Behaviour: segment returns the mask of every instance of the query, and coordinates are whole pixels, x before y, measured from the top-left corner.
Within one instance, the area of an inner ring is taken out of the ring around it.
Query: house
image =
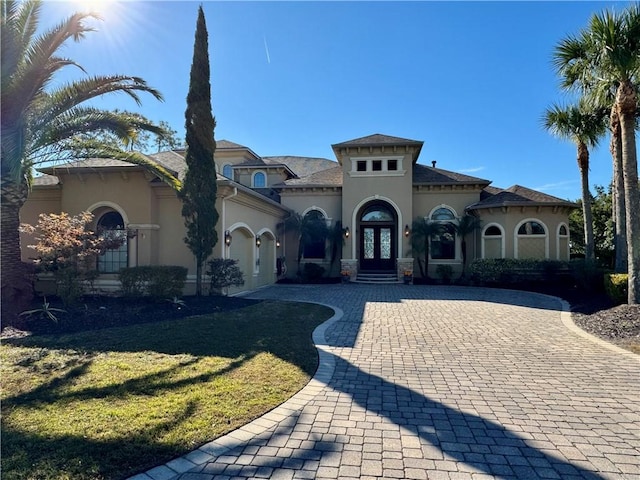
[[[430,241],[429,274],[433,275],[438,265],[450,265],[458,275],[462,269],[462,243],[453,226],[467,213],[480,218],[481,228],[466,240],[468,261],[477,258],[504,258],[569,259],[568,213],[575,207],[573,203],[517,185],[504,189],[492,187],[490,181],[438,168],[435,161],[429,166],[418,163],[424,142],[378,134],[331,145],[337,160],[289,156],[261,157],[249,148],[224,140],[217,141],[215,160],[218,173],[216,207],[220,217],[217,226],[219,240],[211,257],[237,259],[245,278],[244,291],[273,283],[281,276],[294,276],[297,270],[298,241],[295,232],[282,231],[281,224],[293,212],[323,220],[331,227],[340,221],[344,234],[340,262],[331,262],[324,237],[305,245],[301,263],[317,263],[334,277],[341,271],[349,271],[352,278],[367,272],[391,274],[395,279],[417,265],[411,250],[411,227],[414,219],[422,218],[442,226]],[[142,167],[114,160],[90,159],[39,169],[43,175],[35,179],[32,192],[21,213],[21,222],[35,223],[39,213],[50,213],[91,211],[99,227],[120,230],[128,238],[120,249],[108,252],[96,261],[101,275],[97,283],[103,290],[118,289],[116,272],[122,267],[140,265],[183,265],[189,268],[187,292],[193,292],[195,266],[193,257],[183,241],[185,231],[180,202],[173,189]],[[182,179],[185,172],[184,150],[147,155]],[[32,251],[23,247],[23,258],[27,259]]]

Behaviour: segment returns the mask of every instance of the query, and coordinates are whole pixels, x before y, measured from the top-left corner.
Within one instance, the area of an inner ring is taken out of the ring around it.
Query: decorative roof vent
[[[432,161],[432,167],[435,168],[436,168],[436,165],[437,161],[433,160]]]

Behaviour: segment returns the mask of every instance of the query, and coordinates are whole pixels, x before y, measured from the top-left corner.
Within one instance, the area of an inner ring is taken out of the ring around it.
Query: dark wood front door
[[[370,271],[393,271],[395,268],[395,256],[394,225],[390,224],[382,225],[361,224],[360,247],[360,269]]]

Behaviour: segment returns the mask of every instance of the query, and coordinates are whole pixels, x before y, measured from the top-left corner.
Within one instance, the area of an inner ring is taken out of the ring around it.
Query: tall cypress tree
[[[194,51],[190,75],[190,82],[185,115],[186,139],[186,158],[187,170],[179,196],[183,203],[182,212],[187,230],[185,242],[196,258],[196,295],[202,295],[202,268],[205,261],[212,251],[218,240],[218,236],[215,227],[218,220],[218,213],[215,206],[217,188],[216,181],[216,171],[214,159],[215,143],[214,136],[215,120],[212,114],[211,102],[210,71],[208,52],[208,36],[203,9],[199,6],[195,37]]]

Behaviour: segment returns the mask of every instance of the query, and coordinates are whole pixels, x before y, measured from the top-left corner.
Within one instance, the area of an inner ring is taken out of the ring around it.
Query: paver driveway
[[[559,299],[530,293],[476,288],[349,284],[322,286],[274,286],[255,293],[252,297],[286,299],[324,303],[336,307],[337,316],[313,336],[321,351],[321,366],[314,380],[291,400],[258,420],[179,459],[133,478],[208,480],[215,478],[357,478],[474,479],[497,478],[538,479],[640,479],[640,358],[589,337],[569,325]]]

